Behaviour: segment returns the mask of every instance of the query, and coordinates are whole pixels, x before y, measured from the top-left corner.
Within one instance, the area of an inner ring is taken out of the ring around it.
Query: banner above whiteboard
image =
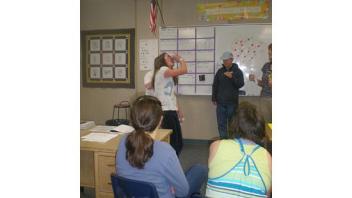
[[[269,11],[270,1],[266,0],[260,0],[262,1],[254,0],[247,0],[245,1],[232,1],[228,2],[206,3],[201,3],[197,4],[197,11],[199,16],[199,20],[208,22],[219,21],[224,21],[228,22],[232,21],[256,20],[263,20],[269,18]]]

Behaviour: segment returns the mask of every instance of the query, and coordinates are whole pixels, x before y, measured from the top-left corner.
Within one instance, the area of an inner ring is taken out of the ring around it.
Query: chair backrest
[[[148,182],[140,181],[129,179],[119,176],[115,174],[112,174],[111,177],[112,184],[114,195],[115,198],[128,198],[132,197],[137,198],[158,198],[158,194],[156,188],[153,184]]]

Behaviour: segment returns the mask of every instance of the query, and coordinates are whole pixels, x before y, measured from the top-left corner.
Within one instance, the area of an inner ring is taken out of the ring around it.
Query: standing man
[[[262,71],[262,75],[261,79],[257,78],[257,80],[255,74],[250,74],[249,76],[249,80],[257,83],[257,85],[261,87],[261,91],[260,95],[262,96],[260,105],[262,108],[263,115],[265,115],[265,118],[267,122],[272,122],[272,98],[271,100],[272,94],[272,46],[271,42],[268,46],[268,54],[269,62],[265,63],[261,70]]]
[[[216,109],[218,129],[221,139],[228,138],[227,125],[231,120],[239,103],[238,98],[239,94],[239,90],[244,84],[243,74],[236,63],[233,63],[234,58],[232,52],[224,52],[221,58],[223,62],[222,66],[217,72],[214,78],[212,89],[212,102],[217,106]]]

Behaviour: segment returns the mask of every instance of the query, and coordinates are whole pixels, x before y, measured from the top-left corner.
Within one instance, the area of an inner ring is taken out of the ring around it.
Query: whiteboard
[[[160,53],[167,52],[174,54],[178,53],[181,56],[187,61],[188,67],[188,73],[179,77],[179,86],[177,86],[177,93],[183,95],[211,95],[213,79],[218,69],[222,67],[221,55],[226,51],[231,51],[234,55],[234,62],[238,64],[243,73],[245,86],[241,88],[247,96],[259,96],[261,88],[255,84],[255,82],[249,81],[249,74],[255,74],[258,79],[262,76],[261,68],[268,60],[267,46],[272,42],[272,29],[270,24],[241,24],[239,25],[205,26],[181,27],[172,27],[160,28],[159,45]]]
[[[244,90],[247,96],[260,96],[261,87],[255,84],[255,82],[249,81],[249,74],[255,74],[256,77],[261,78],[262,74],[261,69],[264,64],[268,61],[268,52],[267,47],[272,41],[272,29],[271,25],[250,25],[242,25],[220,26],[216,27],[216,46],[215,57],[217,57],[217,68],[221,67],[221,61],[219,57],[226,51],[231,51],[234,55],[234,62],[238,64],[243,73],[245,86],[240,90]]]

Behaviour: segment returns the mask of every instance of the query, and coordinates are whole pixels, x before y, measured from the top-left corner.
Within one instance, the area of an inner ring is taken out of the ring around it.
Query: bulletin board
[[[83,87],[116,87],[133,88],[135,87],[134,80],[134,62],[135,42],[134,38],[135,34],[134,29],[123,29],[119,30],[106,30],[84,31],[81,32],[82,60],[82,71]]]
[[[241,93],[247,96],[259,96],[261,88],[251,81],[249,81],[249,74],[255,74],[258,78],[262,77],[261,68],[268,60],[267,46],[271,43],[272,37],[271,25],[253,24],[245,24],[241,25],[205,26],[181,27],[172,27],[160,28],[159,43],[159,52],[177,53],[183,57],[187,62],[188,66],[188,73],[180,76],[179,77],[177,88],[177,93],[183,95],[212,95],[212,86],[214,77],[217,70],[222,67],[222,62],[220,58],[223,52],[230,51],[234,54],[234,62],[238,64],[244,75],[245,84]]]

